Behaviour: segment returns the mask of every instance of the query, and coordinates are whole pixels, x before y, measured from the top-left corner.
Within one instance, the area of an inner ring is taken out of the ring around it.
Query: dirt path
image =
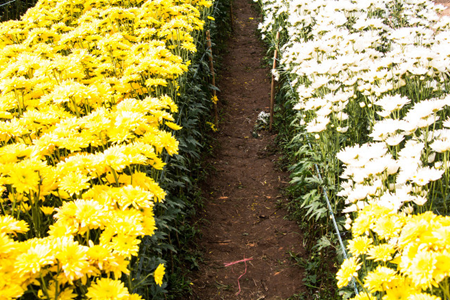
[[[251,134],[258,115],[263,110],[267,112],[270,92],[269,69],[262,67],[265,48],[256,35],[256,31],[259,19],[249,0],[235,0],[233,10],[234,14],[233,35],[228,42],[228,52],[224,58],[225,69],[222,73],[219,98],[225,113],[220,132],[217,133],[218,147],[213,158],[209,162],[216,169],[210,175],[205,185],[204,195],[207,200],[201,218],[201,229],[203,236],[199,243],[204,252],[204,262],[200,266],[200,270],[194,274],[193,284],[194,296],[190,299],[244,299],[248,300],[271,299],[286,299],[302,290],[302,270],[290,260],[289,251],[302,255],[302,236],[295,222],[283,220],[287,213],[277,203],[283,200],[281,189],[289,180],[287,174],[276,169],[274,163],[279,157],[271,151],[274,136],[264,130],[257,139]],[[224,263],[239,261],[246,258],[252,258],[247,263],[247,272],[239,279],[241,291],[238,297],[238,278],[245,270],[245,263],[239,263],[224,268]]]
[[[436,0],[435,3],[437,4],[441,4],[447,7],[441,14],[441,16],[447,15],[445,16],[450,16],[450,1],[448,0]]]

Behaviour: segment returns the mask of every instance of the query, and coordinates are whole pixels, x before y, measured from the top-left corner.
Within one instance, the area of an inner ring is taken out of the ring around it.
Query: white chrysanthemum
[[[306,127],[307,132],[311,133],[316,132],[321,132],[325,130],[327,126],[327,125],[330,121],[331,120],[327,117],[320,116],[310,122],[308,124]]]
[[[405,105],[411,102],[410,101],[407,97],[401,97],[403,96],[397,94],[392,96],[390,95],[386,96],[375,102],[375,105],[381,106],[384,110],[390,112],[388,113],[392,113],[392,112],[400,109]]]
[[[424,148],[424,143],[418,142],[414,140],[410,140],[408,141],[407,141],[404,147],[399,153],[400,158],[420,158],[421,155]]]
[[[404,127],[406,122],[402,120],[389,119],[385,119],[374,124],[372,132],[372,133],[368,135],[373,138],[376,141],[383,141],[387,139],[388,137],[393,136]]]
[[[424,167],[417,169],[416,173],[412,176],[412,178],[413,182],[421,186],[423,186],[427,184],[431,181],[435,181],[441,178],[441,177],[444,172],[444,170],[438,170],[432,167]]]
[[[390,146],[395,146],[399,144],[404,140],[404,136],[401,134],[398,134],[391,136],[386,139],[385,142]]]

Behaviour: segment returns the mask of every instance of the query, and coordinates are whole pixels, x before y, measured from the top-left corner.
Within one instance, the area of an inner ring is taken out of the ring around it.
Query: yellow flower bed
[[[353,240],[350,241],[348,247],[353,257],[345,260],[337,274],[338,287],[346,286],[353,277],[355,278],[363,289],[354,299],[381,299],[385,300],[404,299],[413,299],[436,300],[441,298],[435,295],[439,290],[447,299],[450,295],[449,285],[450,267],[450,217],[437,215],[431,212],[427,212],[417,215],[403,213],[375,204],[367,206],[360,212],[352,225]]]
[[[174,100],[178,87],[176,79],[187,71],[189,52],[196,52],[196,35],[203,27],[210,1],[78,0],[41,0],[18,21],[0,23],[0,187],[2,194],[0,224],[0,299],[17,299],[27,291],[42,299],[74,299],[81,294],[89,299],[137,299],[119,279],[124,274],[129,274],[130,259],[138,254],[140,237],[154,234],[153,202],[164,201],[165,191],[148,175],[149,169],[160,170],[165,166],[160,155],[165,151],[169,156],[178,152],[178,143],[170,131],[180,129],[171,115],[178,111]],[[161,285],[165,267],[160,264],[155,273],[156,284]]]

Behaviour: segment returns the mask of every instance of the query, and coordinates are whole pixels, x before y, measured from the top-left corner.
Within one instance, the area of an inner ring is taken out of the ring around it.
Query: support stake
[[[213,57],[211,41],[210,36],[210,30],[206,31],[207,43],[208,49],[210,50],[210,54],[209,58],[210,62],[210,68],[212,76],[212,86],[214,87],[213,92],[213,99],[217,99],[216,87],[215,82],[215,75],[213,61]],[[215,125],[217,129],[218,127],[218,112],[217,103],[214,103],[214,109]]]
[[[272,72],[271,90],[270,107],[270,117],[269,130],[272,130],[273,121],[274,109],[274,105],[275,81],[275,77]],[[277,32],[276,39],[275,52],[274,50],[273,66],[272,71],[276,69],[276,63],[278,51],[278,44],[280,32]]]

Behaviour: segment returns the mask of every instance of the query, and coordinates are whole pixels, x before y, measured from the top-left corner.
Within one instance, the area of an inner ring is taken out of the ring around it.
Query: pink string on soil
[[[238,263],[244,262],[245,266],[245,271],[239,276],[237,280],[238,284],[238,293],[237,291],[236,296],[240,294],[241,290],[240,283],[240,278],[246,274],[247,270],[247,261],[253,260],[253,258],[247,258],[246,260],[245,255],[243,260],[241,260],[228,263],[224,263],[225,268],[226,267],[231,266]]]

